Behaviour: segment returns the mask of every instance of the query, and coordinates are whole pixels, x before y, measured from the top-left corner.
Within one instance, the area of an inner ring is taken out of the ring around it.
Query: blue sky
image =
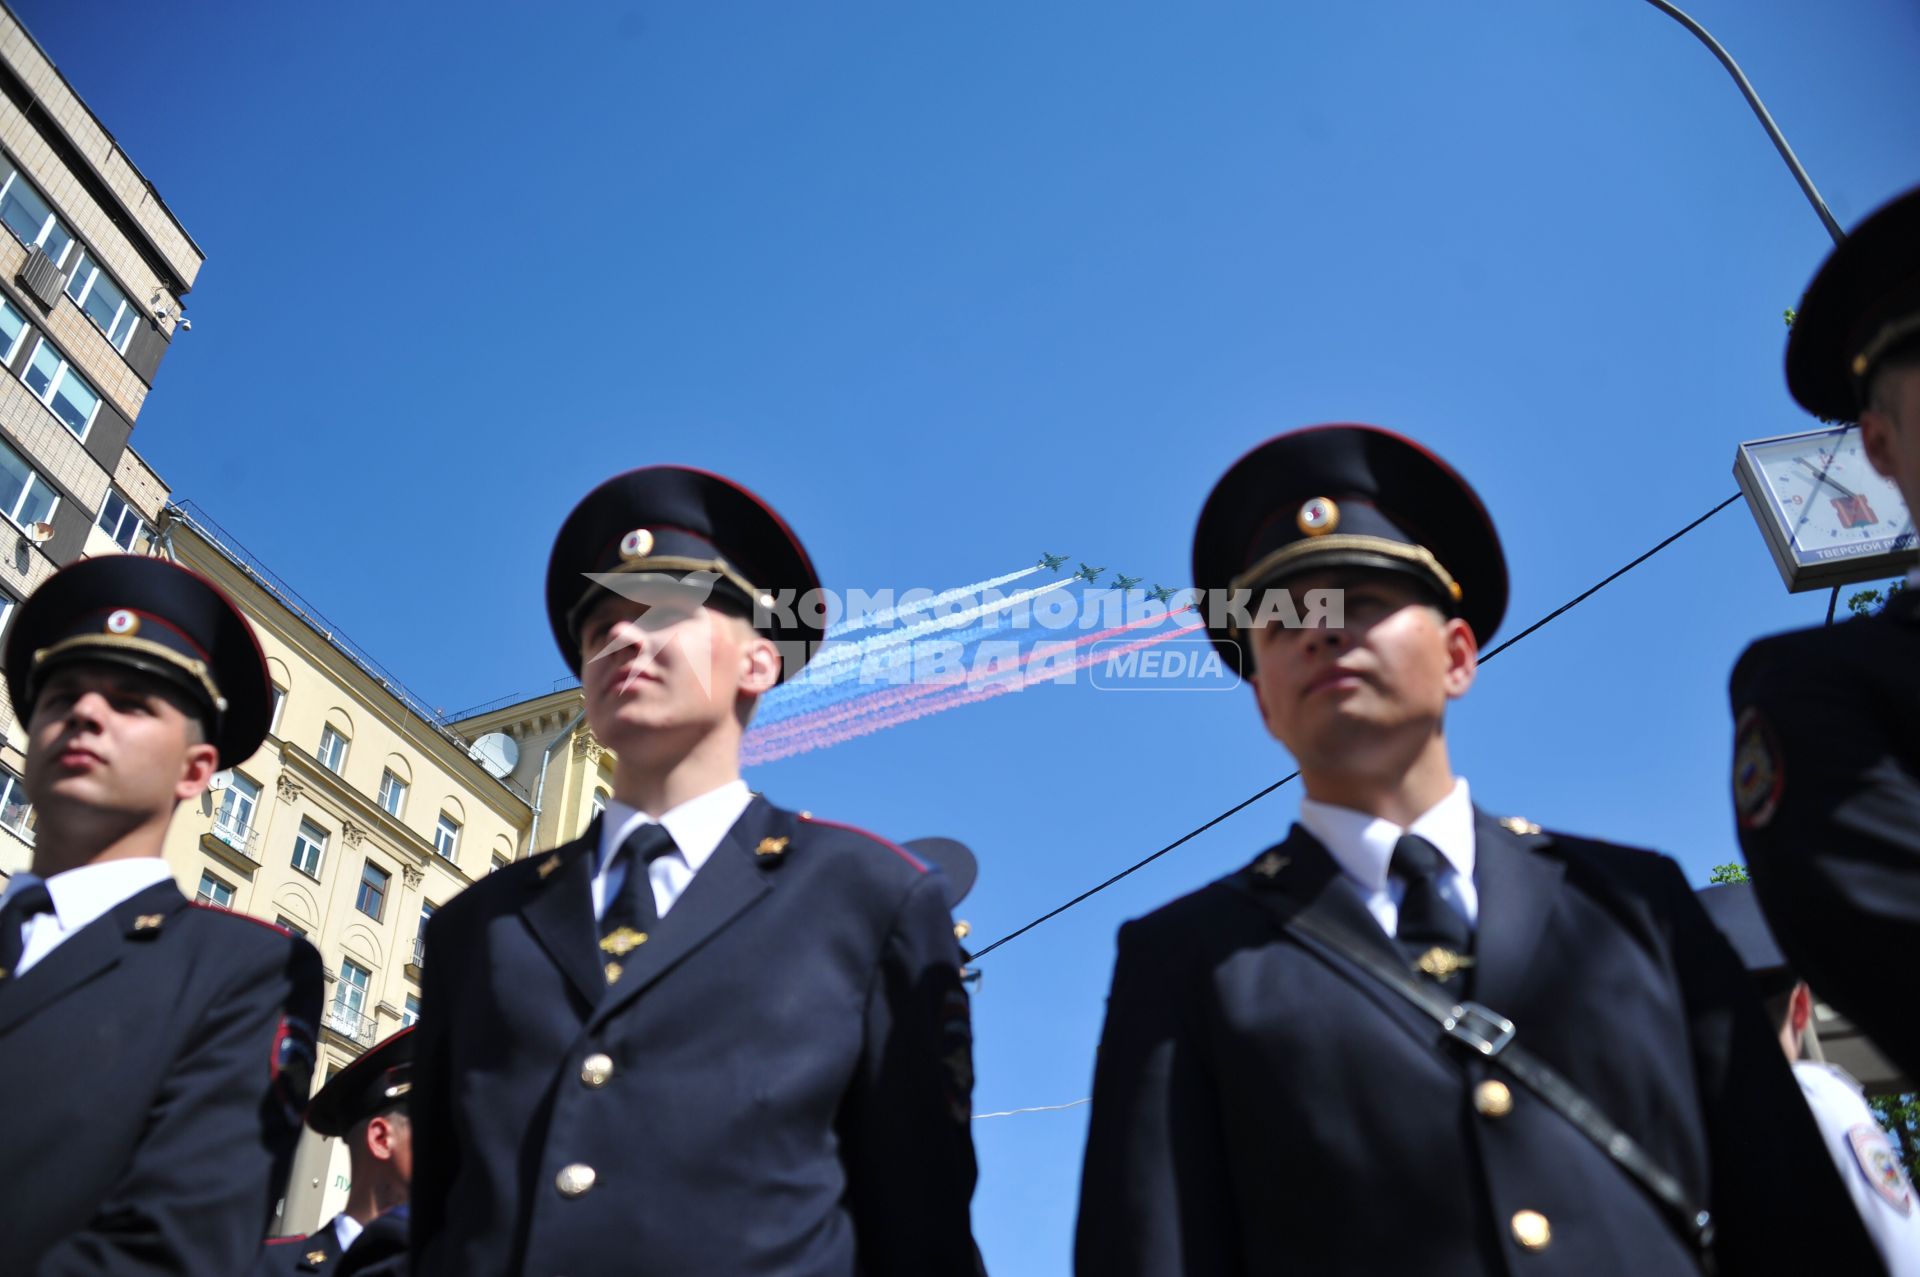
[[[1514,578],[1510,634],[1730,495],[1736,443],[1809,426],[1782,388],[1782,321],[1829,242],[1726,74],[1682,28],[1638,0],[1471,4],[763,3],[142,6],[40,1],[15,8],[209,253],[189,314],[133,439],[160,471],[432,703],[452,708],[546,687],[565,673],[542,616],[540,580],[553,529],[592,483],[630,465],[675,460],[723,471],[764,492],[801,532],[830,586],[941,588],[1020,568],[1044,549],[1180,584],[1197,507],[1218,472],[1261,437],[1322,420],[1368,420],[1424,439],[1473,479],[1504,533]],[[1739,505],[1492,664],[1451,725],[1456,765],[1492,810],[1673,852],[1696,881],[1733,856],[1725,674],[1752,636],[1820,620],[1825,595],[1787,597],[1745,506]],[[961,911],[984,941],[1010,930],[1291,770],[1244,695],[1129,696],[1080,685],[1006,696],[754,772],[773,799],[892,834],[960,836],[981,853],[982,882]],[[1904,0],[1761,6],[1698,0],[1692,11],[1742,62],[1845,226],[1920,178],[1920,12]],[[1286,789],[989,959],[976,1010],[979,1111],[1061,1103],[1086,1095],[1117,924],[1242,863],[1286,830],[1297,796]],[[978,1122],[977,1234],[996,1277],[1065,1271],[1086,1109]]]

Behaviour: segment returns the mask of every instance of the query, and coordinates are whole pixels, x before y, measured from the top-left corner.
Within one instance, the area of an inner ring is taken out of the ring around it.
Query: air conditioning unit
[[[65,286],[66,276],[38,244],[31,249],[19,275],[20,281],[43,307],[50,310],[55,306]]]

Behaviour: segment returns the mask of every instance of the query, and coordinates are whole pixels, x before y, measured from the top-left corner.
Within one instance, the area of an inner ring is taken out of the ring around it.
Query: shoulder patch
[[[309,1100],[317,1053],[314,1026],[293,1017],[282,1016],[270,1049],[269,1071],[271,1088],[281,1104],[290,1125],[300,1128]]]
[[[806,812],[801,812],[798,817],[807,823],[835,829],[854,834],[876,843],[890,851],[922,874],[929,872],[928,864],[892,841],[864,829],[840,822],[823,820]]]
[[[1740,715],[1736,724],[1732,773],[1732,790],[1738,823],[1742,829],[1763,829],[1776,813],[1784,786],[1784,769],[1772,728],[1757,706],[1749,706]]]
[[[1886,1134],[1879,1126],[1869,1123],[1861,1123],[1848,1130],[1849,1146],[1863,1174],[1889,1206],[1904,1217],[1912,1211],[1912,1192],[1900,1162],[1893,1150]]]

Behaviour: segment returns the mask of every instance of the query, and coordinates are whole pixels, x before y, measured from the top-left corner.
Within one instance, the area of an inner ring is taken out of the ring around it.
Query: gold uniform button
[[[604,1085],[613,1073],[613,1062],[609,1056],[603,1053],[596,1053],[584,1058],[580,1072],[581,1081],[590,1088],[598,1088]]]
[[[1489,1118],[1502,1118],[1512,1111],[1513,1103],[1512,1095],[1509,1086],[1497,1080],[1486,1080],[1476,1086],[1473,1095],[1473,1103],[1478,1113]]]
[[[1539,1212],[1531,1210],[1522,1210],[1515,1213],[1511,1220],[1511,1229],[1517,1243],[1525,1250],[1537,1252],[1545,1249],[1551,1241],[1551,1230],[1549,1220]]]
[[[590,1191],[596,1181],[596,1173],[593,1167],[583,1164],[570,1164],[562,1169],[556,1177],[556,1186],[563,1197],[576,1198]]]

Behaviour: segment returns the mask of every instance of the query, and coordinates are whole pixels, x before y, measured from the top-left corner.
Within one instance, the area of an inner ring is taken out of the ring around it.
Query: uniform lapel
[[[1472,973],[1472,997],[1494,1010],[1510,1017],[1533,974],[1532,957],[1553,910],[1565,867],[1559,860],[1539,854],[1538,848],[1546,844],[1540,835],[1517,835],[1476,807],[1475,881],[1479,902],[1475,939],[1475,966]]]
[[[1314,918],[1323,927],[1340,930],[1394,965],[1404,965],[1405,959],[1368,908],[1356,885],[1342,873],[1331,855],[1317,839],[1296,824],[1286,842],[1266,852],[1234,879],[1261,903],[1297,944],[1362,991],[1387,1014],[1403,1022],[1416,1035],[1429,1036],[1436,1033],[1433,1023],[1377,978],[1329,946],[1286,925],[1296,916]]]
[[[333,1221],[329,1220],[320,1230],[306,1238],[301,1248],[298,1271],[305,1272],[318,1272],[342,1256],[338,1241],[338,1236]]]
[[[530,899],[520,908],[524,921],[558,968],[566,974],[590,1005],[599,1000],[606,986],[596,951],[597,930],[591,891],[595,850],[599,844],[600,821],[597,817],[580,839],[547,853],[541,860]]]
[[[788,814],[756,796],[643,944],[625,959],[620,980],[606,990],[588,1025],[590,1031],[685,959],[767,894],[790,841],[793,823]]]
[[[39,1010],[118,964],[129,943],[146,941],[161,934],[171,916],[187,907],[187,900],[170,879],[146,888],[115,906],[63,942],[25,973],[0,982],[0,1035],[7,1032]]]

